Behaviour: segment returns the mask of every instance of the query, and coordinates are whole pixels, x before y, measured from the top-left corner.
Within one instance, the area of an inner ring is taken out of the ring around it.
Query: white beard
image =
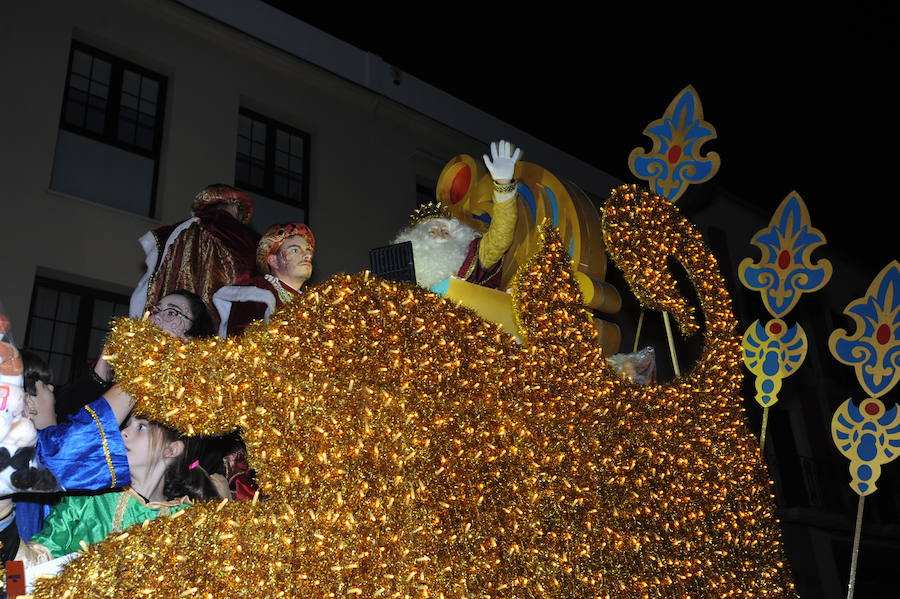
[[[391,243],[399,243],[410,241],[412,245],[417,285],[427,289],[449,277],[457,274],[467,254],[469,245],[479,234],[472,228],[455,219],[440,219],[448,225],[451,236],[447,239],[432,239],[428,234],[430,220],[419,223],[413,227],[402,230]]]

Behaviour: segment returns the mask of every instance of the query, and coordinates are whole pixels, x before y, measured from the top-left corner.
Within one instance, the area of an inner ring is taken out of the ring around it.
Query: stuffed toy
[[[33,424],[24,414],[23,363],[17,349],[7,340],[9,320],[2,316],[0,320],[0,496],[19,491],[48,491],[55,490],[57,486],[55,478],[46,469],[40,468],[34,460],[34,446],[37,440],[37,433]]]

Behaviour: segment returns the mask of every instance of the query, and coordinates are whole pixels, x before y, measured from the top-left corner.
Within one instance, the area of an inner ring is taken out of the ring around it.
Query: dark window
[[[109,330],[109,321],[116,316],[127,316],[129,297],[122,295],[49,279],[38,277],[34,286],[27,330],[25,347],[41,355],[53,369],[55,384],[63,384],[71,381],[78,367],[90,363],[101,354],[105,337]]]
[[[71,51],[61,127],[149,157],[158,157],[162,130],[162,112],[166,80],[163,76],[75,41]]]
[[[54,167],[52,187],[61,191],[148,216],[153,216],[162,133],[166,85],[166,77],[77,41],[72,44],[66,81]]]
[[[297,129],[248,110],[241,107],[239,114],[235,182],[237,186],[304,210],[308,210],[309,135]]]

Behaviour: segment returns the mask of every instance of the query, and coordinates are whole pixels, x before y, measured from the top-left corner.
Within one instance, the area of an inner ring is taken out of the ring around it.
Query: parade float
[[[384,281],[365,274],[334,276],[237,338],[185,342],[161,335],[144,321],[119,320],[110,339],[110,351],[122,384],[138,399],[138,411],[192,434],[215,434],[241,427],[256,469],[262,500],[200,504],[174,518],[161,518],[90,547],[55,578],[38,581],[34,597],[117,596],[166,597],[405,597],[795,597],[780,538],[773,497],[755,438],[746,426],[739,394],[742,375],[737,325],[715,260],[696,231],[670,202],[635,185],[616,189],[604,206],[603,235],[606,247],[645,306],[670,313],[685,334],[699,334],[698,316],[677,290],[666,261],[680,261],[696,287],[702,310],[704,349],[701,357],[685,374],[667,383],[639,385],[616,374],[608,363],[569,256],[570,246],[551,225],[539,229],[534,254],[520,261],[510,292],[521,343],[464,307],[415,286]]]
[[[601,597],[606,598],[711,597],[796,597],[763,455],[764,441],[749,430],[741,396],[742,362],[756,378],[756,398],[765,411],[777,401],[782,381],[802,366],[807,341],[803,329],[782,319],[804,293],[820,289],[831,276],[831,264],[811,261],[810,252],[825,241],[798,195],[792,193],[753,241],[763,256],[741,263],[741,282],[760,294],[773,320],[753,323],[741,336],[716,260],[695,228],[674,205],[688,185],[710,179],[719,167],[719,156],[699,153],[702,142],[715,136],[693,88],[685,88],[646,130],[654,149],[631,152],[631,170],[650,187],[620,186],[598,210],[584,192],[536,164],[519,164],[516,239],[504,263],[501,292],[450,281],[441,296],[412,285],[381,280],[366,273],[334,276],[236,338],[181,341],[137,320],[117,320],[108,346],[121,383],[138,399],[138,411],[193,435],[243,430],[261,490],[253,501],[198,504],[188,511],[146,523],[88,548],[56,577],[38,580],[34,597]],[[846,309],[858,324],[857,333],[834,332],[830,345],[837,359],[855,368],[870,399],[843,404],[834,417],[833,436],[839,450],[851,460],[852,487],[862,502],[899,446],[897,410],[877,400],[897,383],[897,270],[894,262],[873,282],[868,295]],[[619,328],[602,317],[620,309],[620,293],[605,280],[607,252],[644,308],[662,312],[669,332],[672,318],[683,335],[702,335],[701,357],[682,372],[673,352],[674,380],[640,385],[621,375],[607,361],[621,343]],[[481,230],[491,222],[490,180],[475,160],[462,154],[446,164],[436,194],[454,216]],[[680,263],[694,288],[702,315],[679,291],[670,262]]]

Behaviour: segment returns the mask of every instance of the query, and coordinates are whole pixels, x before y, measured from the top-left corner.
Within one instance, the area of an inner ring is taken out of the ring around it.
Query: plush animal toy
[[[725,285],[698,233],[664,200],[630,187],[617,191],[605,206],[605,243],[644,302],[670,311],[687,333],[699,326],[665,265],[670,256],[682,263],[692,278],[705,315],[704,350],[697,364],[676,381],[641,386],[614,373],[603,357],[589,314],[583,307],[566,252],[555,231],[547,229],[541,249],[518,273],[514,289],[522,346],[471,312],[420,288],[378,280],[363,274],[333,277],[234,339],[181,341],[139,321],[117,321],[109,342],[119,380],[138,400],[137,410],[193,434],[221,433],[241,426],[264,498],[256,501],[199,504],[173,518],[160,518],[91,547],[54,579],[37,582],[35,597],[241,598],[245,597],[364,598],[552,597],[557,598],[795,597],[782,548],[771,490],[755,439],[743,423],[739,345]]]
[[[38,468],[34,461],[34,446],[37,439],[37,434],[33,424],[24,414],[23,364],[17,349],[6,340],[9,322],[3,316],[0,320],[0,496],[19,491],[33,490],[46,491],[55,489],[57,485],[54,477],[46,469]]]

